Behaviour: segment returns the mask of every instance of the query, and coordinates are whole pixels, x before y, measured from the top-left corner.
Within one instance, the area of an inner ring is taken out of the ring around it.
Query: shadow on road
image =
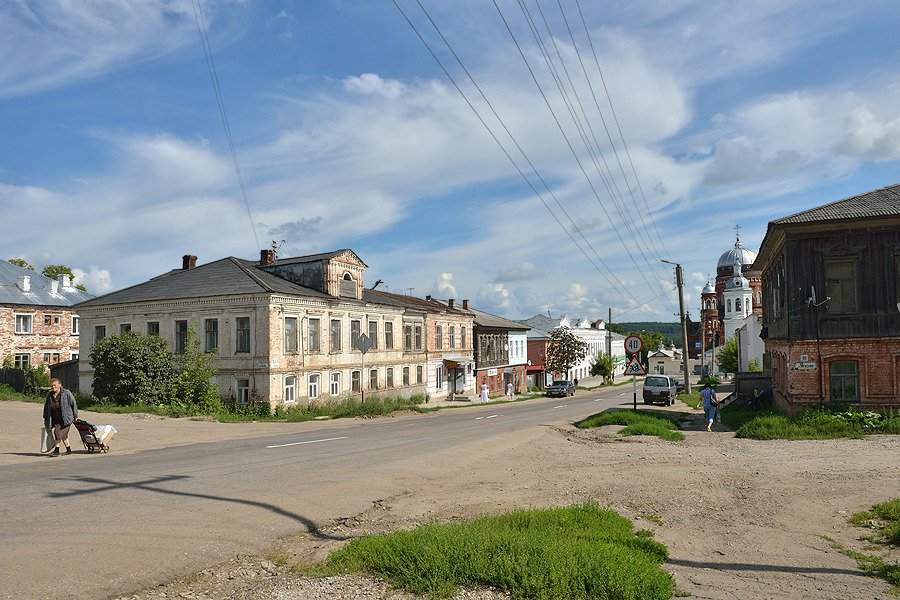
[[[253,500],[193,492],[181,491],[158,487],[162,484],[191,478],[184,475],[171,475],[158,477],[135,482],[122,482],[93,477],[63,478],[56,478],[57,481],[69,481],[76,480],[80,483],[94,484],[86,489],[50,492],[47,496],[51,498],[64,498],[130,488],[155,493],[233,503],[260,508],[270,512],[296,521],[305,527],[308,532],[317,538],[338,541],[344,541],[351,538],[340,536],[335,536],[323,533],[312,520],[302,515],[297,514],[270,503]]]
[[[703,569],[713,569],[725,571],[752,571],[797,573],[854,575],[868,578],[872,576],[860,570],[823,567],[811,567],[741,563],[720,563],[705,561],[695,561],[669,558],[666,564]]]

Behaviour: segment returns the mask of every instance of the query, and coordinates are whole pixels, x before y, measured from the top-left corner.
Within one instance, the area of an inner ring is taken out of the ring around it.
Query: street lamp
[[[683,285],[683,277],[681,265],[664,259],[659,259],[664,263],[676,266],[676,280],[679,296],[679,304],[681,327],[683,351],[683,367],[685,390],[686,393],[691,393],[692,390],[689,376],[688,355],[688,347],[686,323],[684,306]]]

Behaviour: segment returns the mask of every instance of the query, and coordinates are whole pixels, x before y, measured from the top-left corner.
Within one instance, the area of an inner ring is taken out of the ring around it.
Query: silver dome
[[[702,291],[702,294],[708,294],[715,293],[715,289],[711,282],[708,280],[705,286]]]
[[[732,266],[737,258],[741,265],[750,265],[755,261],[757,254],[751,250],[742,246],[738,238],[733,248],[722,254],[717,263],[717,268]]]

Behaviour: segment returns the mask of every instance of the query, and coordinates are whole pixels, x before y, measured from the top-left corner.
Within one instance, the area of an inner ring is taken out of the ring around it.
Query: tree
[[[738,373],[738,355],[737,338],[734,336],[727,340],[720,350],[716,351],[716,362],[720,370],[725,373]]]
[[[35,270],[34,266],[29,263],[23,258],[16,258],[8,258],[7,261],[9,263],[26,269],[34,271]]]
[[[613,358],[601,351],[596,356],[590,368],[590,374],[593,376],[602,376],[605,382],[610,382],[613,375]]]
[[[758,358],[754,357],[749,361],[748,366],[748,372],[762,372],[762,366]]]
[[[651,331],[634,331],[627,334],[638,336],[642,339],[642,348],[640,354],[640,362],[646,366],[648,359],[649,352],[654,352],[661,346],[670,345],[671,341],[666,337],[660,333]]]
[[[188,330],[188,338],[184,352],[177,354],[175,358],[175,366],[177,373],[174,383],[174,394],[177,401],[183,405],[188,413],[212,414],[224,408],[218,394],[218,390],[212,379],[216,372],[212,365],[212,359],[218,354],[215,350],[209,353],[203,352],[195,324],[190,324]]]
[[[146,336],[137,331],[130,331],[120,335],[103,338],[95,343],[90,353],[91,363],[94,369],[93,393],[95,397],[108,399],[118,405],[127,405],[136,403],[147,404],[163,404],[171,400],[175,375],[174,361],[165,340],[157,336]]]
[[[73,270],[69,266],[59,264],[61,265],[47,265],[43,268],[42,273],[45,276],[52,279],[57,279],[61,275],[68,275],[73,282],[75,277]],[[74,287],[83,291],[87,291],[85,287],[81,284],[79,284]]]
[[[571,367],[583,360],[587,353],[587,344],[576,337],[569,327],[558,327],[552,331],[548,344],[547,357],[544,365],[549,371],[566,375]]]

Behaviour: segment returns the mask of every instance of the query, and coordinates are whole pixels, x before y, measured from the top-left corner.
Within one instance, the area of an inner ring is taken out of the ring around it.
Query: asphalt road
[[[631,406],[631,385],[559,399],[545,398],[501,405],[479,406],[391,418],[310,423],[308,430],[282,435],[235,439],[152,450],[127,455],[105,454],[101,460],[49,459],[0,467],[0,520],[4,538],[0,548],[0,594],[7,598],[55,598],[63,594],[92,592],[93,597],[108,597],[146,588],[219,562],[241,551],[263,551],[278,537],[304,531],[323,536],[317,526],[367,510],[373,502],[401,492],[418,476],[427,476],[427,465],[450,453],[471,452],[474,446],[536,427],[573,421],[614,406]]]

